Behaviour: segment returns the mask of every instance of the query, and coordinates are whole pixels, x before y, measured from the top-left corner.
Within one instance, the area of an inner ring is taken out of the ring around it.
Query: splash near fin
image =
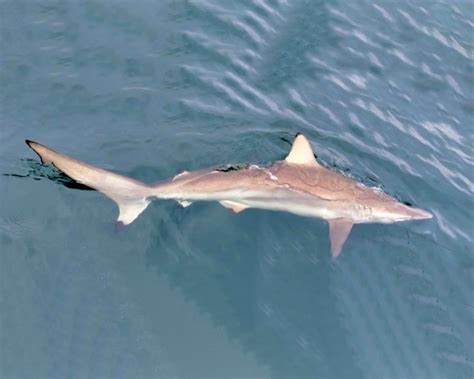
[[[298,133],[295,138],[291,149],[289,155],[284,159],[289,163],[295,164],[315,166],[319,166],[314,156],[314,154],[309,142],[302,134]]]
[[[220,201],[221,205],[225,207],[226,208],[233,210],[236,213],[238,213],[250,207],[247,206],[239,203],[238,203],[230,201]]]
[[[32,141],[25,140],[29,147],[37,153],[43,163],[52,165],[65,174],[79,183],[92,188],[102,193],[111,199],[118,205],[119,211],[118,222],[124,225],[131,224],[146,208],[150,202],[149,198],[153,196],[153,188],[141,182],[82,162],[61,154],[43,145]]]
[[[351,220],[345,219],[334,219],[329,221],[329,227],[331,250],[331,254],[334,259],[340,254],[344,244],[352,228],[353,224]]]

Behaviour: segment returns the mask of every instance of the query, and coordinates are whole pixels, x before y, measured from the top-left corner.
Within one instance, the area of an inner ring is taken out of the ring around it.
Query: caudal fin
[[[27,145],[38,154],[43,164],[51,164],[68,176],[80,183],[97,190],[114,201],[118,205],[119,211],[118,222],[127,225],[134,221],[146,208],[150,202],[149,197],[153,195],[153,189],[144,183],[82,162],[61,154],[45,146],[33,141],[26,140]]]

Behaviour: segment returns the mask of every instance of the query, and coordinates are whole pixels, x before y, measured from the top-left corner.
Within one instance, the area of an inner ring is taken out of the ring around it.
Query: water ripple
[[[465,48],[452,36],[448,38],[441,33],[440,31],[433,27],[430,28],[419,23],[409,14],[405,10],[398,9],[398,12],[407,20],[409,24],[417,30],[433,38],[445,46],[449,47],[466,58],[472,58],[473,56],[472,51],[470,55]]]

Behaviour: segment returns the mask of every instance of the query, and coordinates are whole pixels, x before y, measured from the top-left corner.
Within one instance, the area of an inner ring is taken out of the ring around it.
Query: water
[[[166,1],[120,2],[1,1],[0,6],[0,139],[1,237],[0,376],[6,378],[61,377],[313,378],[472,378],[474,369],[473,238],[473,3],[469,1],[309,1],[258,0],[248,1]],[[216,203],[197,203],[185,209],[173,202],[156,202],[124,233],[114,234],[115,206],[96,192],[72,190],[44,177],[52,173],[39,165],[22,140],[34,139],[89,162],[150,182],[172,176],[180,169],[189,170],[231,162],[267,162],[284,157],[295,132],[302,132],[310,139],[320,162],[435,214],[432,220],[391,225],[359,225],[354,228],[339,260],[331,262],[325,221],[250,209],[236,216]]]

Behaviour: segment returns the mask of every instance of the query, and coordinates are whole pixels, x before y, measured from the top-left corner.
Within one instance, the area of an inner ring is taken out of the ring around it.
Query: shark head
[[[372,210],[374,218],[378,219],[379,222],[384,222],[389,223],[401,221],[418,220],[429,219],[433,217],[431,213],[421,209],[414,207],[410,205],[401,203],[393,201],[381,203],[379,206],[373,208]]]
[[[331,246],[331,253],[334,259],[339,255],[354,223],[365,222],[392,223],[402,221],[427,219],[432,218],[432,213],[414,207],[407,203],[400,203],[394,198],[384,193],[377,188],[373,188],[360,185],[351,179],[323,167],[316,160],[309,141],[299,132],[294,139],[292,147],[285,161],[291,171],[285,179],[294,188],[304,193],[311,193],[314,197],[327,201],[320,204],[314,203],[319,210],[325,208],[318,216],[326,219],[329,223],[329,231]],[[305,208],[308,214],[311,213],[311,202],[308,201]]]

